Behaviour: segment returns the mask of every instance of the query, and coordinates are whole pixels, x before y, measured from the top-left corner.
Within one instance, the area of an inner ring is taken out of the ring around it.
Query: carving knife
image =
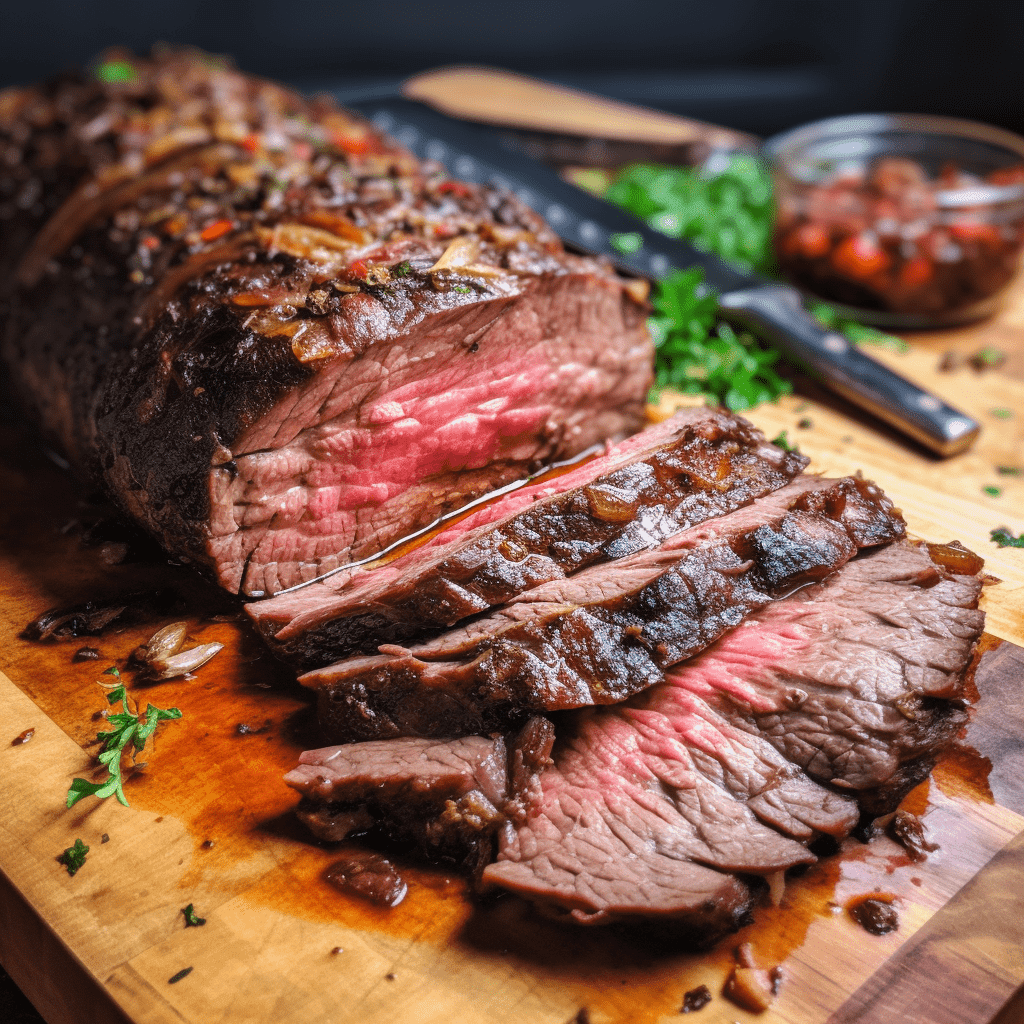
[[[348,103],[423,159],[440,161],[455,178],[511,190],[545,218],[568,246],[605,257],[626,273],[657,280],[674,270],[702,267],[707,285],[717,291],[720,316],[771,341],[791,361],[831,389],[891,425],[940,456],[950,456],[969,448],[981,429],[973,419],[874,360],[840,334],[823,326],[805,310],[800,293],[789,285],[743,271],[684,240],[673,239],[654,231],[642,220],[571,185],[546,166],[505,146],[493,132],[451,118],[408,99],[389,97]],[[634,252],[621,252],[614,242],[625,234],[632,237]]]

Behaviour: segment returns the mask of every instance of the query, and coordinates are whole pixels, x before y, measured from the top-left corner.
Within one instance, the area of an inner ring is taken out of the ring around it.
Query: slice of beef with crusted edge
[[[904,541],[853,561],[834,578],[759,612],[703,656],[673,670],[673,681],[712,703],[736,726],[768,740],[789,760],[813,778],[863,794],[883,788],[890,803],[901,795],[891,785],[902,773],[909,785],[921,774],[906,768],[946,745],[965,722],[962,700],[964,674],[984,625],[984,613],[977,609],[981,583],[976,575],[953,575],[932,561],[927,549]]]
[[[554,903],[589,921],[673,914],[680,910],[680,881],[688,883],[693,866],[762,875],[787,865],[784,835],[805,842],[819,831],[844,836],[857,821],[855,799],[875,810],[875,795],[903,775],[908,764],[949,743],[964,720],[961,701],[964,672],[983,625],[977,577],[955,576],[931,563],[926,549],[901,542],[851,561],[829,580],[760,610],[698,657],[671,672],[664,683],[617,706],[589,709],[561,719],[551,767],[542,770],[527,800],[525,820],[502,826],[499,859],[485,870],[483,879],[548,905]],[[813,779],[846,788],[847,797]],[[692,901],[684,909],[690,916],[700,911]],[[707,907],[712,922],[718,908]]]
[[[147,60],[116,54],[116,81],[103,74],[62,77],[40,88],[7,91],[0,99],[0,196],[31,196],[31,201],[0,204],[0,304],[5,322],[1,352],[22,403],[81,473],[102,481],[113,498],[179,558],[203,565],[227,588],[249,596],[276,592],[378,551],[482,494],[641,426],[653,364],[643,305],[607,265],[567,254],[549,228],[510,193],[454,182],[326,99],[310,100],[191,51],[163,49]]]
[[[337,741],[408,735],[451,736],[506,728],[534,713],[616,702],[663,680],[666,669],[704,649],[749,614],[799,586],[823,579],[850,559],[858,549],[902,537],[906,525],[877,487],[863,480],[803,477],[735,512],[671,536],[657,548],[587,569],[529,590],[496,611],[413,648],[383,648],[381,655],[351,658],[302,676],[299,680],[317,691],[321,726]]]
[[[284,780],[304,797],[296,813],[319,838],[332,842],[373,829],[408,845],[430,860],[453,861],[477,874],[495,855],[494,841],[499,825],[523,806],[524,799],[539,770],[546,765],[554,739],[554,728],[545,718],[532,719],[510,743],[510,759],[504,739],[473,736],[445,742],[411,738],[343,745],[304,752],[297,767],[286,775]]]
[[[742,418],[709,409],[687,410],[619,444],[602,456],[560,476],[508,493],[389,563],[357,568],[269,600],[250,603],[246,610],[277,654],[306,668],[322,666],[354,653],[372,653],[380,643],[404,643],[440,632],[442,628],[516,598],[526,590],[597,564],[653,547],[672,534],[734,510],[790,482],[806,466],[807,458],[767,443],[762,433]]]

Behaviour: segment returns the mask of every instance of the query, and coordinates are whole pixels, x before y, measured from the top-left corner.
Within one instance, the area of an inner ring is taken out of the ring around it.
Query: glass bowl
[[[933,327],[967,322],[991,314],[1019,268],[1024,238],[1024,138],[984,124],[937,116],[868,114],[832,118],[805,125],[772,138],[763,149],[773,168],[776,192],[775,251],[782,274],[805,291],[833,303],[865,322],[896,328]]]

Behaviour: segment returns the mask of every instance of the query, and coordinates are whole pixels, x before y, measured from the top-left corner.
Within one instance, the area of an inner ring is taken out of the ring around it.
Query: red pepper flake
[[[12,746],[22,745],[30,741],[33,737],[35,732],[35,728],[28,728],[21,733],[10,742]]]
[[[348,266],[348,272],[349,276],[362,280],[366,279],[368,272],[367,262],[363,259],[357,259]]]
[[[262,146],[262,137],[257,133],[251,133],[243,139],[241,144],[242,148],[251,154],[255,154]]]
[[[866,232],[848,239],[835,248],[832,257],[832,262],[838,271],[848,277],[860,280],[865,280],[887,269],[891,262],[890,258],[878,245],[873,235]]]
[[[459,233],[458,228],[450,224],[441,223],[434,227],[433,233],[436,238],[443,239],[448,239],[454,237]]]
[[[300,160],[306,161],[310,160],[313,154],[313,147],[307,142],[301,141],[296,143],[293,148],[294,155]]]
[[[370,147],[369,138],[365,135],[335,133],[332,137],[332,142],[336,148],[350,155],[364,155],[369,151]]]
[[[469,198],[472,194],[472,189],[464,183],[450,180],[439,183],[436,190],[440,194],[450,194],[459,198]]]
[[[223,236],[232,230],[234,226],[233,220],[225,219],[221,219],[210,224],[201,231],[200,235],[201,241],[208,242],[213,241]]]
[[[160,239],[154,235],[145,235],[140,243],[147,249],[154,250],[158,248],[160,244]]]

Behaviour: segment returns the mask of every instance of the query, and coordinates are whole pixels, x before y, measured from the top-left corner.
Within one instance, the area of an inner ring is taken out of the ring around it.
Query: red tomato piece
[[[811,223],[804,223],[794,233],[794,239],[795,247],[806,257],[812,259],[822,258],[828,254],[830,247],[830,237],[828,231],[819,224]]]
[[[898,280],[900,285],[907,288],[918,288],[928,283],[934,277],[934,267],[931,261],[923,256],[916,256],[907,261],[901,268],[898,274]]]
[[[863,233],[848,238],[836,247],[832,255],[832,262],[837,271],[847,277],[859,280],[866,280],[888,269],[892,260],[879,245],[872,234]]]
[[[950,235],[959,241],[969,242],[973,241],[991,245],[998,245],[1000,240],[997,229],[990,224],[967,221],[962,221],[949,226]]]

